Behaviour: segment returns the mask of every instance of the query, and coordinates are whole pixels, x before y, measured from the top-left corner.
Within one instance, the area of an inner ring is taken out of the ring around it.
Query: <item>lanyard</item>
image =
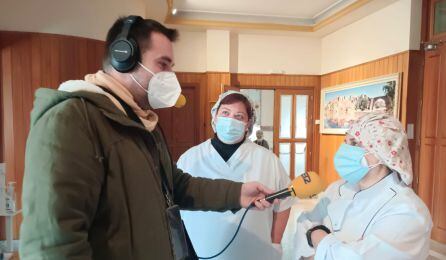
[[[160,158],[160,151],[158,143],[156,141],[151,134],[145,133],[143,137],[145,136],[150,139],[151,142],[156,146],[158,154],[158,156],[154,156],[152,155],[153,158],[159,158],[158,162],[161,168],[160,173],[163,193],[165,197],[168,208],[174,205],[171,193],[171,190],[169,189],[168,182],[164,168]],[[137,123],[143,125],[143,123],[130,106],[114,93],[107,89],[103,88],[103,90],[112,95],[121,105],[124,109],[129,118],[136,122]],[[148,146],[149,153],[151,151]],[[148,145],[144,142],[146,146]]]

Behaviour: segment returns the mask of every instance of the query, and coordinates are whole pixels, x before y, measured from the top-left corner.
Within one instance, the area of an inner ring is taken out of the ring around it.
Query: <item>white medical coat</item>
[[[270,151],[247,140],[240,146],[226,163],[214,148],[209,139],[203,143],[188,150],[181,156],[177,164],[178,168],[194,176],[215,179],[225,179],[240,182],[257,181],[274,190],[279,190],[289,186],[290,180],[278,158]],[[271,234],[273,215],[273,211],[278,212],[288,209],[292,203],[291,199],[286,199],[269,209],[262,211],[252,209],[248,212],[237,236],[229,248],[220,256],[214,259],[226,259],[230,260],[245,259],[280,259],[281,253],[272,247]],[[230,211],[222,212],[181,211],[181,215],[198,256],[207,257],[216,254],[230,241],[245,210],[244,208],[235,213]]]
[[[350,260],[363,259],[383,260],[426,259],[429,253],[430,236],[432,225],[432,221],[428,209],[418,196],[400,180],[398,174],[394,172],[374,185],[362,191],[340,180],[330,185],[318,203],[312,211],[301,215],[298,220],[295,242],[295,248],[298,260],[302,255],[306,257],[314,254],[314,250],[308,246],[305,232],[314,225],[323,224],[333,232],[322,239],[317,248],[314,260],[327,259],[346,259]]]

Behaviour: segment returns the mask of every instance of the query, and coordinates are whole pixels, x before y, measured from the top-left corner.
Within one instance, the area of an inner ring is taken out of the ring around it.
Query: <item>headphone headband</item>
[[[117,39],[122,39],[120,38],[127,39],[128,37],[128,35],[131,28],[133,24],[135,24],[139,17],[140,16],[136,16],[132,15],[125,19],[121,32],[116,38]]]

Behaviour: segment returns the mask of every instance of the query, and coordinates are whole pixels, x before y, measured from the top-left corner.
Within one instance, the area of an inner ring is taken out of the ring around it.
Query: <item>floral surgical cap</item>
[[[211,111],[212,120],[211,124],[214,131],[215,133],[216,131],[215,120],[217,112],[218,109],[222,100],[226,97],[233,94],[238,94],[243,96],[250,102],[252,110],[252,117],[248,122],[248,127],[247,136],[251,135],[256,118],[255,111],[253,103],[249,97],[249,96],[238,91],[230,90],[221,94],[220,95],[218,100],[212,108]]]
[[[408,147],[408,142],[407,137],[400,122],[392,116],[381,112],[372,112],[361,117],[351,125],[347,133],[355,138],[357,142],[378,158],[381,162],[391,169],[399,173],[402,180],[409,186],[412,182],[413,175],[411,158]]]

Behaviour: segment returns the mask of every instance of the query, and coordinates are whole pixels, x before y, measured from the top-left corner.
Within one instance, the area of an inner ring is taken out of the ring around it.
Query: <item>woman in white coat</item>
[[[335,168],[342,179],[329,186],[313,211],[301,215],[298,220],[296,236],[296,247],[297,259],[312,256],[316,259],[374,259],[398,260],[409,259],[426,259],[428,255],[432,223],[430,215],[426,206],[410,187],[412,180],[412,166],[408,146],[407,138],[400,123],[393,117],[382,113],[369,113],[352,124],[345,137],[345,143],[340,146],[334,158]]]
[[[279,160],[272,152],[251,142],[247,137],[252,132],[252,128],[255,121],[255,115],[253,107],[247,96],[239,92],[229,91],[220,95],[219,100],[211,110],[212,118],[212,126],[216,135],[212,138],[186,151],[180,158],[177,164],[178,168],[194,176],[216,179],[226,179],[240,182],[257,181],[274,190],[286,188],[290,184],[290,180]],[[287,199],[264,211],[258,211],[252,210],[248,212],[237,236],[229,248],[216,259],[281,259],[281,248],[280,243],[288,218],[291,204],[291,200]],[[219,212],[182,211],[181,215],[194,247],[199,256],[206,257],[216,254],[227,244],[233,235],[244,212],[242,211],[217,213]]]

